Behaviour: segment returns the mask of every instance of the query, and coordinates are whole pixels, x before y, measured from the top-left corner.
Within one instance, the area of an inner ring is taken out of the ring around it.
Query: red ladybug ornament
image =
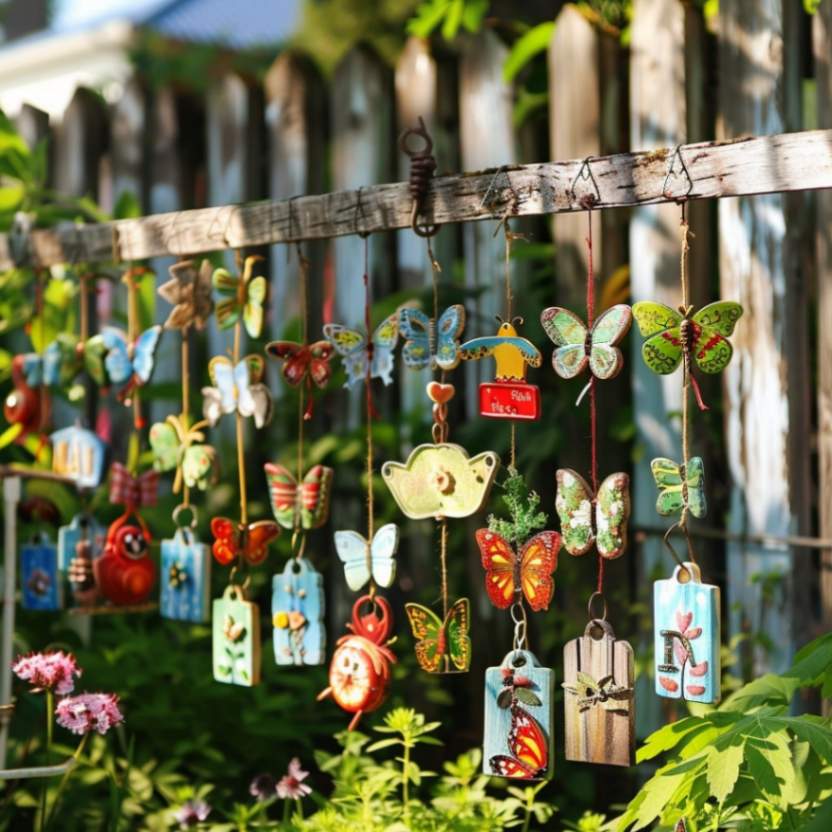
[[[7,396],[4,402],[3,409],[4,418],[11,425],[20,425],[20,430],[14,441],[22,444],[28,434],[40,431],[49,419],[51,408],[51,401],[49,396],[43,389],[36,389],[28,385],[26,381],[24,367],[24,355],[18,355],[13,358],[11,372],[14,388]]]
[[[396,662],[395,656],[386,645],[392,628],[392,616],[389,604],[384,598],[364,595],[355,602],[352,613],[352,623],[346,626],[353,632],[338,640],[330,665],[329,674],[329,686],[317,696],[319,701],[331,696],[342,709],[354,715],[347,730],[354,730],[362,715],[376,710],[386,698],[391,678],[391,664]],[[367,604],[371,605],[370,611],[362,614],[361,609]]]
[[[146,601],[152,591],[155,581],[155,565],[149,556],[150,534],[146,529],[134,524],[124,524],[124,518],[119,518],[109,528],[104,553],[93,565],[97,585],[102,595],[115,605],[133,605]]]

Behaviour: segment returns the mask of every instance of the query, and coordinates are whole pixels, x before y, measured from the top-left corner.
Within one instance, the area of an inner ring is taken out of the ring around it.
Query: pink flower
[[[302,770],[299,758],[295,757],[290,761],[287,774],[281,778],[276,787],[278,796],[283,799],[299,799],[311,793],[312,789],[306,784],[302,782],[310,773]]]
[[[206,820],[212,810],[210,805],[204,800],[199,799],[187,801],[174,815],[181,828],[188,828],[194,826]]]
[[[41,690],[51,690],[60,695],[70,694],[74,688],[74,677],[81,677],[82,670],[78,667],[74,655],[58,651],[53,652],[35,653],[19,656],[12,665],[12,672],[22,680],[28,681],[36,691]]]
[[[103,735],[111,728],[125,720],[118,706],[119,701],[116,694],[94,693],[87,693],[76,696],[64,698],[58,704],[56,708],[57,723],[61,726],[78,735],[87,734],[94,730]]]

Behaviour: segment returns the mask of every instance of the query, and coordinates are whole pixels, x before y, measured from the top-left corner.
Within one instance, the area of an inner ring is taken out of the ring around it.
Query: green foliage
[[[407,33],[425,38],[439,28],[443,38],[448,41],[454,40],[461,28],[471,33],[479,31],[490,6],[490,0],[426,0],[419,5],[414,16],[407,24]]]
[[[505,492],[502,496],[502,500],[507,508],[511,519],[506,521],[491,514],[488,518],[488,528],[504,537],[510,543],[517,544],[526,540],[536,531],[545,527],[549,517],[544,511],[539,511],[540,497],[536,492],[527,488],[524,476],[513,467],[509,467],[507,477],[502,486]]]
[[[503,76],[508,81],[513,80],[523,68],[537,55],[546,50],[555,30],[555,22],[548,21],[527,29],[514,44],[503,66]]]
[[[616,830],[643,829],[658,820],[662,827],[672,827],[680,817],[685,817],[691,830],[737,828],[751,832],[783,828],[798,829],[827,816],[832,795],[832,721],[811,714],[790,715],[791,702],[799,688],[818,687],[832,693],[832,634],[827,634],[800,650],[790,670],[781,676],[769,674],[737,690],[717,708],[702,716],[692,716],[667,725],[652,734],[637,754],[638,763],[666,754],[666,761],[630,803],[622,816],[609,827]]]

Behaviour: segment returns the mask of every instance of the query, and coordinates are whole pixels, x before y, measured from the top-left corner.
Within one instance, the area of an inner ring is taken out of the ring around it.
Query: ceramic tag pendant
[[[606,621],[594,620],[588,623],[583,636],[569,641],[564,647],[564,671],[565,745],[567,760],[600,764],[628,766],[632,764],[634,733],[634,682],[633,650],[627,641],[616,640],[613,629]]]
[[[656,694],[664,697],[713,704],[720,700],[720,587],[701,583],[700,567],[691,562],[685,562],[684,567],[677,565],[671,578],[654,582],[654,631]]]
[[[525,650],[514,650],[506,655],[500,667],[487,668],[485,678],[485,711],[483,773],[515,779],[532,780],[546,779],[550,776],[554,760],[553,735],[554,726],[553,715],[554,671],[540,666],[533,654]]]
[[[59,570],[57,550],[54,544],[40,533],[29,543],[23,545],[20,550],[22,603],[23,609],[47,611],[61,609],[63,605],[63,587]]]
[[[172,538],[161,541],[161,577],[160,614],[168,619],[196,622],[205,622],[209,620],[211,557],[209,546],[197,540],[190,529],[179,527]]]
[[[79,541],[86,540],[90,542],[94,558],[98,557],[103,551],[106,540],[106,529],[92,515],[82,514],[75,515],[68,525],[60,527],[58,533],[58,560],[59,568],[64,574],[68,573],[71,562],[76,557],[76,548]]]
[[[274,575],[272,581],[272,617],[275,661],[279,665],[319,665],[324,663],[326,634],[324,621],[325,603],[323,588],[323,578],[305,558],[293,559],[287,562],[282,574]]]
[[[529,340],[518,336],[516,325],[523,322],[521,318],[514,318],[511,322],[498,319],[500,325],[496,335],[476,338],[468,341],[461,346],[461,357],[466,360],[475,360],[490,356],[496,360],[496,370],[494,382],[480,384],[479,391],[480,415],[491,418],[517,420],[537,420],[540,416],[540,399],[539,388],[526,382],[527,366],[538,368],[541,364],[541,353]]]
[[[95,433],[77,426],[73,426],[59,430],[51,435],[53,449],[52,462],[52,469],[54,473],[72,478],[79,488],[95,488],[100,484],[104,470],[105,444]]]
[[[357,599],[353,607],[351,624],[347,625],[352,632],[338,640],[329,668],[329,686],[317,696],[318,701],[331,697],[344,710],[354,715],[347,730],[354,730],[363,714],[376,710],[386,698],[391,678],[391,665],[397,660],[387,645],[392,628],[392,614],[388,603],[383,597],[365,595]]]
[[[213,677],[217,682],[249,687],[259,684],[261,671],[261,652],[259,611],[256,604],[247,600],[244,590],[236,585],[229,585],[225,590],[222,597],[213,601],[212,616]]]

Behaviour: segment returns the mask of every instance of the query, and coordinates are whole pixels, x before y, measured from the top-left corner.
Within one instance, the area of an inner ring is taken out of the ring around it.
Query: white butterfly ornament
[[[360,533],[353,531],[336,531],[334,537],[337,554],[344,565],[345,577],[348,587],[353,591],[358,591],[372,579],[379,586],[386,588],[390,587],[394,581],[396,570],[395,556],[399,540],[399,529],[394,523],[383,525],[375,534],[371,543]]]
[[[209,363],[209,374],[214,386],[203,388],[203,415],[213,427],[224,414],[238,413],[245,418],[254,417],[256,427],[260,428],[267,424],[271,416],[272,404],[270,392],[262,380],[265,370],[265,358],[253,354],[245,357],[235,365],[230,359],[224,356],[215,356]]]

